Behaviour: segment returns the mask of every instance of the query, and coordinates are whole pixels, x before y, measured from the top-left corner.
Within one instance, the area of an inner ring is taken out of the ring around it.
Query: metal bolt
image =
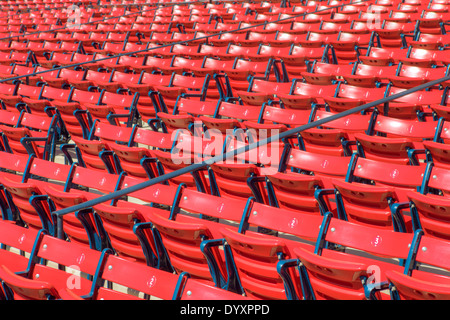
[[[108,268],[110,270],[112,270],[113,266],[112,268],[112,265],[109,265]]]
[[[187,295],[190,296],[192,295],[192,292],[191,291],[187,291]]]
[[[35,277],[37,279],[41,276],[38,274],[36,274]]]
[[[435,175],[433,175],[433,179],[436,179],[438,177]]]
[[[427,247],[422,247],[422,251],[425,251],[423,252],[427,251]]]
[[[43,246],[43,249],[47,249],[47,245],[45,243]]]
[[[333,228],[335,227],[331,228],[331,232],[335,232],[335,228]]]
[[[257,215],[257,211],[253,211],[253,215]]]
[[[182,199],[187,200],[187,196],[183,196],[185,197]]]

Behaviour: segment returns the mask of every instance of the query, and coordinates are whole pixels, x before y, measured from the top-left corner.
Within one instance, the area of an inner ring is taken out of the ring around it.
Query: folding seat
[[[344,157],[310,152],[302,150],[294,149],[291,145],[287,145],[282,154],[280,165],[277,173],[267,176],[269,187],[269,192],[273,192],[272,198],[275,199],[275,206],[290,210],[299,210],[311,213],[323,213],[329,210],[335,210],[328,196],[333,194],[331,179],[337,178],[343,180],[347,172],[350,161],[350,157]]]
[[[394,47],[399,48],[403,47],[403,42],[402,37],[405,36],[414,35],[416,28],[415,23],[411,22],[407,22],[384,20],[379,28],[375,28],[374,32],[377,36],[379,40],[380,46],[385,47]]]
[[[398,64],[399,60],[403,60],[407,57],[408,49],[406,48],[386,48],[382,47],[382,48],[372,46],[367,48],[366,55],[359,55],[357,59],[365,64],[372,65],[385,66],[394,64]]]
[[[178,275],[186,271],[193,279],[197,279],[204,283],[211,284],[230,291],[239,292],[240,287],[235,278],[235,271],[228,258],[227,249],[219,250],[216,246],[208,249],[210,257],[216,257],[218,262],[216,268],[209,264],[201,246],[203,240],[213,240],[218,239],[222,245],[221,236],[218,231],[222,224],[220,220],[238,223],[241,219],[242,214],[249,209],[249,204],[245,201],[233,199],[225,200],[220,197],[209,195],[185,188],[183,188],[174,207],[170,216],[162,215],[152,211],[148,212],[150,223],[159,231],[164,247],[167,251],[171,264]],[[188,211],[189,215],[182,213]],[[141,226],[146,224],[137,224]]]
[[[443,96],[442,98],[443,91],[438,88],[431,87],[427,90],[422,90],[411,93],[390,101],[387,107],[392,116],[397,115],[395,116],[401,117],[403,114],[403,117],[410,115],[417,114],[420,120],[428,120],[428,114],[431,113],[430,106],[432,105],[436,105],[442,102]],[[400,93],[408,89],[404,88],[398,87],[390,85],[386,94],[388,95],[392,95]],[[396,107],[399,110],[395,110]],[[392,113],[393,110],[396,113]]]
[[[449,286],[450,286],[449,278],[446,273],[441,273],[438,271],[448,271],[448,265],[446,262],[448,258],[448,241],[443,241],[426,235],[422,235],[420,240],[415,246],[411,248],[411,258],[407,261],[403,271],[397,270],[387,271],[386,276],[389,283],[389,289],[392,300],[447,300],[450,296]],[[429,268],[435,268],[434,270]]]
[[[298,42],[298,46],[309,48],[317,48],[325,46],[327,44],[337,40],[339,33],[337,30],[324,30],[322,33],[322,30],[312,29],[306,34],[301,36]]]
[[[326,123],[319,127],[308,129],[299,133],[299,148],[305,150],[312,152],[316,152],[324,154],[335,155],[348,156],[357,151],[355,145],[356,147],[355,133],[364,133],[371,118],[371,114],[352,114]],[[311,122],[326,118],[336,114],[322,109],[314,110],[311,116]]]
[[[338,214],[340,218],[358,223],[384,228],[391,229],[402,232],[411,232],[412,229],[411,218],[402,211],[406,208],[410,208],[406,193],[415,190],[422,184],[423,179],[421,175],[425,173],[425,166],[413,166],[397,164],[389,164],[359,157],[354,155],[345,181],[337,181],[333,182],[336,189],[336,199],[338,210]],[[379,172],[382,167],[385,174],[378,173],[376,176],[373,172]]]
[[[28,256],[22,253],[30,254],[33,250],[35,244],[39,237],[39,235],[37,231],[33,229],[28,229],[9,221],[2,220],[0,223],[0,227],[2,231],[2,236],[0,242],[2,244],[0,252],[0,264],[5,267],[14,272],[19,272],[25,270],[29,262]],[[12,248],[19,250],[19,252],[10,249]]]
[[[1,177],[20,182],[23,174],[27,169],[27,165],[29,161],[29,156],[25,155],[18,155],[10,153],[6,151],[0,151],[1,155],[1,159],[0,167],[2,171],[1,173]],[[15,222],[23,226],[23,222],[21,221],[15,206],[8,191],[2,186],[0,189],[0,200],[2,220],[17,221]]]
[[[84,77],[86,73],[86,70],[73,70],[66,68],[62,68],[57,71],[56,74],[52,72],[48,72],[40,74],[41,76],[41,81],[45,83],[50,86],[58,88],[66,88],[70,87],[70,81],[81,81]]]
[[[212,117],[204,116],[200,116],[199,119],[207,130],[214,131],[216,130],[222,133],[224,136],[238,128],[244,128],[243,123],[245,121],[252,121],[257,122],[260,116],[261,108],[260,106],[244,105],[239,103],[227,102],[222,99],[218,101],[216,109]]]
[[[127,175],[132,176],[148,178],[152,178],[158,176],[159,172],[154,154],[152,152],[153,149],[157,149],[167,151],[173,147],[172,134],[154,131],[147,128],[143,128],[136,126],[133,128],[123,128],[121,131],[129,132],[129,135],[125,133],[124,137],[130,136],[127,144],[112,142],[108,142],[108,148],[113,152],[114,156],[115,166],[120,174],[123,170]],[[106,127],[110,125],[103,124],[102,127]],[[114,128],[110,128],[109,130],[114,130]],[[100,124],[96,129],[100,128]]]
[[[104,89],[111,92],[117,92],[118,89],[126,89],[128,84],[136,84],[141,78],[142,74],[138,73],[121,72],[121,71],[114,70],[111,75],[110,79],[104,82],[100,81],[96,81],[96,85],[100,90]]]
[[[20,97],[16,94],[17,90],[17,89],[20,84],[18,81],[16,84],[0,83],[0,101],[2,109],[4,109],[9,110],[14,112],[18,112],[19,111],[15,108],[15,104],[20,101]]]
[[[283,260],[278,263],[278,272],[290,289],[303,292],[305,300],[388,300],[390,297],[381,291],[387,288],[387,275],[390,270],[398,271],[403,269],[402,263],[408,256],[410,246],[414,245],[418,236],[413,233],[401,233],[388,230],[382,230],[356,224],[331,217],[327,215],[324,219],[320,234],[317,238],[315,250],[311,251],[301,247],[292,249],[293,255],[297,258]],[[300,281],[296,283],[288,273],[293,266],[297,269]],[[364,256],[352,253],[351,248],[365,252]],[[344,250],[336,250],[335,244]],[[330,247],[328,243],[334,243]]]
[[[156,72],[160,73],[164,71],[170,74],[173,72],[177,72],[181,73],[184,69],[180,67],[171,67],[173,57],[163,57],[146,55],[145,57],[137,56],[139,57],[131,57],[125,58],[128,56],[119,57],[116,64],[103,64],[104,67],[108,67],[111,69],[115,69],[119,68],[120,71],[131,70],[138,73],[144,71],[149,73]],[[133,63],[127,62],[129,61],[133,61]]]
[[[47,58],[47,60],[40,60],[39,63],[42,67],[49,68],[53,68],[66,65],[70,65],[72,61],[73,53],[56,52],[52,52],[50,56],[45,58]]]
[[[178,188],[160,184],[157,184],[143,190],[148,194],[143,194],[142,190],[128,195],[128,197],[136,197],[141,201],[145,201],[145,203],[152,203],[151,207],[146,205],[131,203],[130,201],[116,200],[109,204],[97,204],[92,207],[92,212],[86,211],[82,213],[82,220],[89,219],[94,219],[96,215],[101,222],[97,226],[98,229],[102,228],[108,240],[108,247],[113,250],[116,255],[128,260],[137,262],[160,269],[167,271],[172,271],[172,268],[167,260],[165,249],[160,242],[159,236],[156,231],[141,226],[151,223],[148,213],[157,214],[164,216],[168,216],[171,211],[161,208],[159,208],[155,205],[171,206],[176,198],[177,194]],[[122,182],[122,186],[130,186],[146,180],[125,177]],[[98,231],[87,226],[86,231],[90,238],[93,238]],[[143,246],[140,241],[150,241]],[[146,248],[147,244],[150,248]],[[143,238],[145,234],[145,240]]]
[[[140,56],[128,55],[113,56],[106,54],[100,53],[96,53],[95,56],[96,63],[95,68],[90,68],[97,71],[107,71],[111,72],[113,70],[122,71],[122,72],[126,71],[131,70],[135,67],[139,67],[143,65],[144,57]]]
[[[326,62],[331,60],[329,46],[319,47],[303,47],[299,44],[292,45],[290,53],[286,55],[278,56],[284,63],[289,74],[293,76],[305,71],[308,63],[315,60],[325,61]]]
[[[27,268],[18,272],[14,272],[6,266],[0,267],[0,277],[7,288],[11,300],[52,300],[61,298],[59,292],[70,288],[75,294],[80,295],[88,294],[92,286],[92,278],[88,277],[95,275],[97,267],[103,256],[102,252],[95,250],[91,250],[85,246],[73,243],[69,243],[63,240],[45,234],[37,240],[35,249],[32,253],[29,264]],[[61,268],[59,269],[52,266],[50,262],[57,263]],[[78,271],[84,273],[89,276],[76,275]]]
[[[199,74],[192,71],[199,69],[203,65],[204,57],[196,58],[188,54],[184,56],[178,55],[174,55],[171,62],[170,66],[166,69],[159,67],[163,73],[169,73],[176,72],[177,68],[181,70],[176,73],[183,74],[193,74],[196,76],[205,76],[205,74]]]
[[[63,185],[51,184],[45,184],[43,187],[46,197],[42,201],[51,204],[51,215],[55,216],[54,211],[73,206],[112,192],[116,191],[122,178],[121,176],[114,174],[109,174],[104,171],[88,169],[73,163],[71,166],[65,165],[70,171]],[[96,250],[101,250],[108,247],[108,239],[100,226],[98,217],[90,218],[88,208],[60,216],[54,217],[56,228],[56,236],[74,243],[82,244]],[[94,230],[95,234],[89,233],[86,230]],[[60,218],[62,223],[57,223]]]
[[[6,190],[11,203],[8,208],[11,210],[12,217],[19,217],[20,221],[29,228],[37,230],[41,229],[45,229],[50,233],[55,235],[55,230],[54,217],[52,217],[49,206],[46,202],[46,197],[43,188],[47,183],[54,183],[57,189],[56,183],[63,183],[67,178],[70,168],[67,166],[36,158],[32,156],[27,160],[27,165],[21,177],[16,177],[9,175],[2,175],[1,180],[2,188]]]
[[[174,73],[173,72],[170,82],[167,86],[162,85],[158,85],[154,86],[154,91],[159,92],[163,98],[165,104],[167,108],[167,113],[172,113],[178,96],[182,95],[185,97],[193,98],[197,98],[201,101],[204,101],[208,96],[208,90],[210,86],[210,75],[206,75],[205,77],[186,76]],[[149,95],[152,93],[150,91]]]
[[[19,82],[12,94],[10,95],[5,94],[2,98],[3,106],[8,110],[14,112],[22,111],[24,108],[24,104],[21,104],[23,97],[33,98],[37,99],[42,91],[42,87],[39,87],[22,83]]]
[[[443,49],[447,46],[450,41],[449,34],[430,34],[420,32],[414,39],[406,42],[412,47],[430,50],[434,50]]]
[[[432,140],[436,130],[437,122],[431,121],[424,122],[415,120],[401,119],[381,115],[375,110],[366,133],[355,133],[355,139],[357,140],[358,154],[364,157],[380,161],[397,163],[402,164],[421,165],[423,159],[420,155],[425,153],[423,142],[426,140]]]
[[[312,84],[293,80],[291,92],[288,94],[283,94],[281,93],[277,94],[277,98],[282,102],[279,104],[288,109],[302,109],[311,110],[313,105],[324,103],[324,97],[333,97],[335,94],[338,87],[338,84],[320,85]]]
[[[213,46],[228,46],[230,44],[234,45],[236,47],[241,47],[238,45],[241,41],[245,41],[246,37],[247,39],[247,34],[246,30],[243,30],[239,32],[237,30],[240,28],[236,25],[229,25],[227,29],[223,30],[224,29],[221,29],[221,33],[219,37],[216,39],[217,38],[212,38],[207,41],[213,45]],[[220,26],[216,25],[216,29],[220,28]],[[245,50],[246,47],[243,47],[242,50]],[[236,32],[231,32],[231,31],[235,31]],[[228,51],[228,47],[227,47],[227,51]],[[235,48],[238,49],[240,48]]]
[[[424,33],[437,34],[442,34],[442,23],[448,20],[449,14],[448,10],[440,12],[441,11],[435,11],[431,9],[426,9],[422,11],[421,17],[417,20],[417,27],[420,31]]]
[[[388,85],[389,81],[387,79],[394,76],[398,73],[398,65],[392,65],[384,66],[372,65],[359,62],[356,62],[353,69],[351,73],[342,75],[343,78],[347,84],[354,86],[371,87],[380,87]]]
[[[186,274],[188,277],[183,285],[183,290],[178,296],[177,300],[184,300],[182,301],[191,300],[248,300],[245,296],[204,283],[199,280],[191,278],[189,274]]]
[[[187,274],[175,275],[166,271],[156,269],[115,256],[112,254],[107,254],[96,276],[89,293],[81,296],[76,295],[72,290],[68,289],[60,294],[63,300],[140,300],[160,299],[163,300],[176,300],[179,295],[186,294],[181,286],[186,280]],[[129,289],[135,290],[134,294],[130,293]],[[208,288],[200,286],[206,292]],[[111,283],[111,286],[106,286],[105,283]],[[125,288],[128,292],[120,289]]]
[[[16,77],[28,75],[30,75],[24,78],[20,78],[22,79],[21,81],[28,85],[36,86],[39,81],[40,77],[35,75],[31,75],[38,71],[36,71],[37,67],[33,66],[26,66],[15,63],[11,65],[13,66],[12,75],[10,75],[10,79],[12,77]]]
[[[251,121],[244,121],[243,125],[247,130],[252,129],[255,131],[256,135],[255,139],[259,139],[259,134],[263,132],[262,130],[270,131],[271,134],[267,134],[267,137],[271,135],[275,132],[281,133],[291,128],[307,124],[311,118],[311,110],[305,109],[284,109],[266,104],[261,108],[261,112],[257,122]]]
[[[17,126],[17,125],[20,120],[20,114],[16,112],[12,112],[5,110],[0,109],[0,125],[8,126],[9,127],[13,127]],[[4,141],[0,140],[0,143],[1,151],[5,151],[10,152],[12,151],[8,149],[7,141]],[[1,137],[1,133],[0,131],[0,135]]]
[[[91,70],[86,70],[83,77],[79,79],[69,79],[68,83],[73,87],[79,90],[91,91],[95,88],[100,88],[99,84],[103,84],[101,89],[104,89],[111,92],[115,92],[119,88],[119,84],[110,83],[114,72],[102,72]]]
[[[217,195],[225,198],[246,199],[253,196],[257,201],[262,203],[271,204],[272,200],[267,189],[265,176],[269,175],[277,170],[280,161],[283,145],[276,141],[246,152],[236,155],[214,163],[209,166],[208,175],[209,179]],[[247,143],[242,141],[241,137],[234,135],[230,135],[225,138],[223,153],[225,153],[245,147]]]
[[[436,50],[419,48],[410,46],[405,57],[402,57],[399,61],[406,65],[410,65],[422,67],[447,66],[449,63],[448,54],[447,50]]]
[[[446,212],[449,210],[448,199],[449,189],[445,182],[448,177],[448,169],[441,167],[430,162],[427,167],[423,179],[423,183],[420,189],[407,193],[407,196],[410,202],[411,214],[413,221],[415,230],[421,229],[428,236],[443,239],[446,241],[450,238],[449,223]]]
[[[260,79],[253,76],[250,78],[249,85],[247,91],[237,90],[233,93],[237,96],[242,100],[244,104],[259,106],[277,98],[277,94],[280,93],[286,94],[290,92],[292,84],[291,82],[277,82]]]
[[[428,82],[446,77],[448,74],[448,67],[420,67],[412,65],[405,65],[400,62],[398,66],[398,73],[394,76],[388,78],[392,85],[396,87],[405,88],[411,88],[422,84]]]
[[[320,85],[323,84],[327,85],[336,83],[340,78],[352,73],[354,66],[350,64],[339,64],[327,63],[318,61],[314,61],[309,70],[301,73],[301,75],[307,84],[308,83]]]
[[[374,101],[384,98],[386,93],[387,89],[382,87],[378,88],[377,87],[371,88],[366,87],[354,86],[347,84],[339,82],[335,93],[333,96],[329,96],[323,97],[327,107],[330,111],[335,112],[340,112]]]
[[[93,119],[88,115],[86,105],[91,104],[95,104],[99,102],[103,93],[104,92],[93,92],[80,90],[73,88],[70,91],[67,101],[58,100],[54,100],[51,102],[52,106],[57,109],[58,113],[62,120],[65,128],[72,137],[82,137],[87,138],[90,129],[93,123]]]
[[[169,75],[155,74],[144,71],[140,73],[140,77],[137,83],[133,82],[128,83],[124,86],[132,92],[139,92],[142,98],[148,95],[150,91],[153,91],[156,86],[169,86],[172,80],[172,74]]]
[[[55,156],[56,140],[56,132],[57,116],[47,117],[22,112],[20,118],[20,119],[15,127],[0,126],[3,137],[11,151],[18,154],[33,154],[42,159],[53,161]]]
[[[317,238],[322,219],[320,215],[312,215],[298,211],[292,211],[276,208],[255,202],[244,214],[238,229],[225,225],[219,230],[223,237],[223,241],[219,239],[205,240],[202,245],[209,261],[214,261],[209,252],[224,241],[230,249],[232,254],[232,260],[236,266],[239,279],[245,296],[251,299],[264,299],[277,300],[294,299],[298,297],[303,298],[301,291],[291,291],[286,287],[277,271],[277,265],[279,261],[292,258],[292,249],[298,246],[313,251],[312,245],[304,242]],[[249,227],[267,228],[288,235],[285,237],[264,234]],[[295,273],[291,271],[292,278],[297,280]]]
[[[73,143],[62,144],[60,148],[64,155],[67,163],[72,164],[76,162],[81,166],[106,172],[106,171],[112,174],[119,174],[122,170],[118,164],[115,156],[110,147],[110,143],[127,143],[131,139],[132,129],[125,127],[119,127],[98,121],[94,121],[94,122],[87,137],[72,136]],[[76,161],[73,157],[72,153],[70,152],[73,148],[76,156]]]
[[[267,44],[270,42],[275,40],[276,35],[276,31],[272,31],[265,28],[264,30],[250,30],[248,33],[247,38],[245,41],[241,42],[240,41],[241,45],[248,43],[246,42],[255,41],[257,45],[258,44]],[[271,21],[267,21],[268,24]]]
[[[65,62],[60,65],[65,66],[66,66],[74,64],[80,64],[81,68],[84,69],[89,69],[96,70],[102,66],[101,61],[98,62],[94,59],[98,59],[96,54],[89,54],[74,52],[73,55],[72,59],[69,64],[69,62]]]
[[[291,45],[290,44],[288,45],[280,43],[279,42],[277,46],[271,43],[269,44],[260,44],[258,50],[256,54],[250,54],[249,53],[248,58],[253,61],[267,61],[270,59],[279,60],[278,57],[282,55],[287,55],[289,54],[291,49]]]
[[[380,46],[379,43],[378,38],[375,38],[374,34],[369,32],[367,33],[355,33],[341,30],[338,34],[337,39],[331,39],[328,43],[332,46],[334,55],[337,57],[338,63],[351,62],[356,59],[358,54],[356,50],[357,47],[368,47],[374,45]]]
[[[158,112],[157,117],[161,119],[169,133],[173,132],[174,130],[181,129],[193,130],[194,122],[199,121],[200,123],[199,117],[201,116],[210,117],[214,115],[218,105],[219,101],[210,100],[204,101],[200,101],[179,96],[174,107],[173,114],[169,114],[165,112]]]
[[[89,114],[93,120],[98,119],[99,121],[108,122],[120,126],[131,126],[139,120],[139,116],[137,108],[138,101],[140,96],[138,92],[133,94],[128,92],[122,93],[115,93],[104,90],[99,100],[96,104],[88,103],[84,104]]]

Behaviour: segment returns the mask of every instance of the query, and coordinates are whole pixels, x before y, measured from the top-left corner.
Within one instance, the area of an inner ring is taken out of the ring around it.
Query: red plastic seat
[[[260,106],[263,104],[275,99],[279,93],[285,94],[289,93],[291,88],[292,84],[291,82],[281,82],[269,81],[252,77],[247,91],[240,90],[236,90],[234,94],[240,97],[244,104]]]
[[[380,48],[372,46],[367,50],[366,55],[360,55],[359,60],[366,64],[371,65],[386,66],[396,64],[401,60],[405,60],[403,59],[407,57],[408,49],[398,48]]]
[[[187,98],[179,97],[176,102],[173,114],[169,114],[164,112],[158,112],[157,115],[164,123],[169,132],[179,129],[186,129],[190,130],[195,121],[200,121],[199,116],[210,117],[214,115],[219,102],[214,100],[200,101],[192,99]]]
[[[399,66],[398,73],[394,76],[389,77],[389,81],[391,82],[393,86],[403,88],[411,88],[422,84],[428,82],[442,78],[446,77],[448,73],[448,67],[433,67],[435,68],[427,67],[419,67],[412,65],[406,65],[400,64]]]
[[[69,267],[92,276],[96,273],[97,266],[101,259],[102,253],[74,243],[69,243],[63,240],[47,235],[43,235],[38,241],[36,251],[31,258],[30,266],[23,270],[20,274],[14,273],[7,267],[3,265],[0,269],[0,277],[9,289],[13,290],[13,300],[41,300],[60,299],[59,291],[69,288],[77,295],[84,295],[89,293],[92,285],[92,281],[80,276],[76,276],[73,272],[55,268],[39,263],[39,258],[57,263],[62,266]]]
[[[341,112],[364,104],[370,102],[383,98],[387,89],[382,87],[377,87],[369,88],[340,83],[337,88],[335,93],[332,97],[327,96],[323,98],[331,111],[336,112]]]
[[[408,163],[418,165],[420,164],[419,160],[424,158],[419,155],[424,153],[423,140],[433,140],[436,130],[437,122],[433,121],[420,122],[415,120],[401,119],[379,115],[372,118],[369,130],[365,133],[356,133],[355,136],[358,146],[359,154],[365,157],[381,161],[408,164]],[[382,132],[383,135],[377,134]]]
[[[3,125],[0,126],[2,133],[7,140],[7,144],[11,151],[20,154],[33,154],[40,158],[53,161],[55,156],[56,140],[56,123],[57,117],[40,116],[23,112],[22,113],[16,127],[10,127]]]
[[[109,253],[104,260],[103,267],[99,270],[101,274],[99,279],[127,288],[128,292],[124,292],[124,290],[117,289],[112,286],[109,288],[93,283],[93,287],[89,295],[79,296],[74,295],[74,299],[93,300],[132,300],[153,299],[172,300],[177,298],[178,291],[182,289],[178,287],[183,283],[179,280],[186,275],[175,275],[166,271],[156,269],[115,256]],[[129,293],[129,289],[135,290],[135,294]]]
[[[282,275],[289,270],[289,266],[298,266],[299,272],[302,282],[298,286],[304,290],[306,299],[319,300],[339,299],[344,300],[388,300],[389,296],[380,291],[387,288],[381,284],[386,281],[388,272],[392,270],[400,271],[403,267],[399,264],[397,259],[407,259],[410,245],[414,238],[414,234],[394,232],[389,230],[380,230],[365,226],[361,226],[334,218],[329,218],[329,222],[325,218],[323,228],[328,227],[317,239],[316,248],[313,252],[300,248],[293,250],[298,260],[280,262],[279,271]],[[352,248],[366,252],[368,256],[363,256],[327,247],[328,241],[346,248]]]
[[[176,273],[187,272],[194,278],[210,284],[214,282],[216,286],[230,290],[240,290],[233,281],[233,270],[231,265],[226,266],[224,252],[216,247],[212,247],[212,255],[218,259],[219,273],[213,273],[200,246],[203,240],[210,239],[221,239],[219,228],[223,225],[217,219],[236,223],[240,221],[242,215],[248,208],[247,202],[240,200],[225,200],[220,197],[205,194],[184,187],[175,208],[170,216],[163,216],[149,211],[152,225],[156,227],[161,235],[162,241],[168,253],[172,265]],[[182,212],[192,213],[188,215]]]
[[[213,117],[201,116],[200,115],[199,119],[204,125],[208,130],[213,131],[217,130],[225,136],[229,133],[236,128],[244,128],[242,121],[257,121],[260,115],[261,107],[257,106],[238,104],[240,103],[227,102],[221,99],[218,103]],[[227,130],[232,130],[228,132]]]
[[[323,85],[317,85],[306,83],[299,81],[293,81],[291,92],[288,94],[278,94],[277,96],[281,102],[284,107],[288,109],[302,109],[311,110],[312,106],[319,103],[323,103],[323,97],[332,97],[335,93],[337,88],[337,84]]]
[[[56,183],[61,183],[65,182],[69,174],[70,169],[68,166],[51,162],[46,160],[36,158],[32,156],[27,161],[28,167],[24,169],[22,177],[10,175],[2,175],[0,178],[3,188],[7,190],[12,200],[14,208],[9,208],[13,211],[13,215],[17,214],[24,223],[30,228],[37,230],[45,228],[49,232],[55,232],[54,220],[51,214],[51,209],[46,202],[44,187],[48,180],[53,181],[56,188]],[[20,159],[15,160],[20,164]],[[46,181],[41,181],[43,177]]]
[[[321,84],[327,85],[335,83],[339,77],[344,77],[348,74],[351,74],[353,69],[353,65],[349,64],[336,64],[320,62],[314,62],[309,71],[300,73],[307,83],[322,85]]]
[[[411,221],[410,217],[404,215],[405,206],[409,208],[409,202],[406,194],[417,189],[422,183],[425,166],[416,166],[393,164],[389,164],[354,156],[350,164],[348,174],[345,181],[333,181],[334,186],[338,191],[338,195],[336,199],[340,213],[340,217],[356,223],[361,223],[386,228],[393,228],[397,231],[407,232],[411,232]],[[386,174],[380,174],[380,168],[382,168]],[[379,172],[375,175],[374,176],[374,172]]]
[[[387,85],[388,83],[387,79],[397,74],[398,66],[396,65],[381,66],[375,65],[366,64],[357,62],[351,74],[346,74],[342,75],[345,81],[350,85],[357,86],[370,87],[374,87],[382,85]]]
[[[322,217],[308,214],[301,211],[289,211],[254,202],[252,206],[242,218],[239,230],[224,226],[220,231],[231,250],[234,263],[237,269],[239,279],[246,296],[252,299],[262,299],[279,300],[290,299],[295,296],[303,297],[301,291],[291,292],[289,293],[277,271],[277,264],[280,260],[292,258],[292,249],[299,245],[312,251],[311,246],[301,240],[309,240],[317,238]],[[253,231],[249,226],[268,229],[279,233],[283,232],[291,237],[280,237]],[[214,248],[214,240],[206,241],[204,245],[207,249]],[[298,278],[292,271],[291,275],[294,279]]]
[[[11,221],[2,220],[0,223],[0,227],[2,230],[2,237],[1,241],[2,245],[17,249],[28,254],[32,252],[35,243],[39,233],[34,229],[28,229]],[[22,271],[26,269],[29,262],[29,258],[11,250],[2,247],[0,251],[0,264],[7,267],[10,271],[17,272]]]

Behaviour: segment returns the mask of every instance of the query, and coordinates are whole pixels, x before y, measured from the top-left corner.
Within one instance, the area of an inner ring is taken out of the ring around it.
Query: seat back
[[[183,277],[138,263],[112,255],[108,255],[105,261],[104,265],[94,289],[92,299],[97,300],[132,300],[141,298],[150,299],[156,299],[173,300],[178,289],[180,278]],[[128,293],[103,286],[101,280],[106,281],[137,291],[139,294],[132,295]]]

